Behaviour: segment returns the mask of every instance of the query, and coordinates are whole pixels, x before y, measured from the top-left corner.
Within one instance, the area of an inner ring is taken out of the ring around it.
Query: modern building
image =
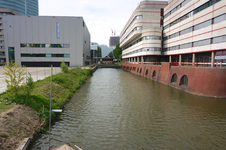
[[[133,73],[140,75],[190,93],[210,97],[226,98],[226,82],[225,78],[226,70],[226,16],[226,0],[169,0],[167,5],[164,9],[164,17],[157,23],[158,18],[153,17],[154,14],[149,16],[144,15],[153,11],[159,14],[159,11],[149,8],[161,5],[160,1],[145,0],[141,2],[122,31],[121,36],[120,43],[123,50],[123,59],[122,68]],[[143,31],[146,24],[148,29],[150,28],[156,24],[156,30],[151,30]],[[150,34],[149,36],[158,36],[145,39],[146,34]],[[145,16],[151,20],[144,21]],[[144,10],[140,9],[141,7],[148,8]],[[158,28],[163,25],[162,31]],[[156,35],[151,34],[155,32]],[[137,17],[139,15],[142,17]]]
[[[102,57],[104,57],[109,56],[107,55],[111,52],[113,52],[114,48],[113,47],[109,47],[106,45],[99,45],[99,46],[101,49]]]
[[[90,34],[86,25],[82,17],[71,17],[37,16],[13,16],[8,15],[3,17],[4,28],[4,35],[6,54],[6,61],[14,61],[21,65],[42,67],[43,66],[49,66],[52,64],[59,67],[62,60],[70,66],[81,66],[88,65],[90,60]]]
[[[19,15],[18,13],[11,9],[5,8],[0,8],[0,65],[4,65],[6,62],[5,49],[4,34],[3,25],[3,21],[2,16],[5,15]]]
[[[39,7],[38,0],[0,0],[0,8],[6,8],[11,9],[15,11],[21,15],[36,16],[40,15],[39,14]]]
[[[160,57],[156,57],[156,56],[160,56],[162,55],[161,48],[161,44],[162,28],[160,27],[161,11],[163,12],[163,8],[167,6],[167,1],[162,1],[147,0],[140,2],[140,5],[136,8],[126,24],[123,29],[120,35],[120,46],[122,49],[122,57],[124,61],[129,62],[137,62],[160,61]]]
[[[164,40],[164,50],[163,54],[169,56],[169,62],[190,62],[194,65],[195,62],[211,62],[211,65],[213,68],[214,62],[226,62],[226,30],[225,26],[226,22],[226,0],[203,0],[199,1],[195,0],[179,0],[177,1],[173,0],[169,0],[169,4],[167,6],[164,10]]]
[[[120,39],[120,37],[118,36],[111,36],[109,40],[109,47],[111,47],[115,48],[118,43],[119,43]]]

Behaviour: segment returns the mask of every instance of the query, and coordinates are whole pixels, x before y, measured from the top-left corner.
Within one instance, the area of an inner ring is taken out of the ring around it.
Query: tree
[[[7,90],[11,93],[17,95],[21,87],[19,87],[23,84],[22,83],[25,78],[24,75],[25,77],[26,71],[26,67],[24,66],[19,67],[19,65],[15,62],[10,61],[12,62],[7,62],[7,63],[4,68],[5,72],[2,74],[6,75],[5,81],[7,85]]]
[[[116,46],[116,47],[113,51],[115,59],[122,59],[122,47],[121,49],[120,44],[119,42]]]
[[[27,96],[28,95],[31,95],[29,94],[33,91],[35,84],[36,83],[32,80],[34,79],[32,78],[30,73],[28,72],[29,75],[27,76],[26,80],[26,84],[25,88]]]
[[[62,72],[67,73],[68,71],[68,67],[64,62],[62,59],[61,68]]]
[[[111,58],[113,58],[113,53],[111,52],[107,55]]]
[[[102,57],[102,52],[100,51],[102,51],[101,47],[98,46],[97,49],[97,57]]]

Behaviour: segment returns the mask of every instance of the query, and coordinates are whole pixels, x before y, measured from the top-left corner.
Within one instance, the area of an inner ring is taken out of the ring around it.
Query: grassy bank
[[[39,80],[35,82],[35,86],[33,91],[29,95],[23,90],[23,86],[17,95],[10,95],[6,93],[2,93],[0,96],[0,113],[12,107],[13,104],[20,104],[29,106],[37,112],[39,116],[41,116],[44,121],[48,122],[49,112],[50,90],[50,83],[51,77],[48,77],[43,80]],[[60,73],[56,75],[53,75],[52,80],[53,81],[52,88],[52,109],[56,109],[63,108],[63,107],[67,101],[68,102],[71,97],[80,86],[85,82],[88,77],[89,76],[93,74],[93,70],[91,69],[82,69],[77,68],[69,70],[67,73]],[[52,111],[52,119],[54,119],[55,115]],[[43,114],[43,105],[45,109]]]

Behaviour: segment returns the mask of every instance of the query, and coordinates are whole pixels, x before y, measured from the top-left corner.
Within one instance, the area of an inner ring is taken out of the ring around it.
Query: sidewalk
[[[27,73],[28,71],[31,75],[34,81],[41,80],[51,75],[51,68],[49,67],[27,67]],[[4,92],[5,90],[6,92],[7,86],[5,82],[5,75],[3,75],[4,70],[2,65],[1,67],[0,65],[0,93]],[[61,72],[61,68],[59,67],[53,67],[53,74],[57,74],[57,73]],[[24,81],[26,81],[25,79]],[[28,76],[28,73],[27,74]],[[25,76],[26,78],[26,75]]]

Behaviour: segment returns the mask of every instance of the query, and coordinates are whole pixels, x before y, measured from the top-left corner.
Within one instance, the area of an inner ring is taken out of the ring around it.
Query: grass
[[[4,112],[12,108],[13,106],[14,105],[10,103],[9,105],[7,102],[1,102],[0,100],[0,115],[3,111]]]
[[[48,123],[49,112],[50,94],[50,85],[51,77],[44,78],[46,79],[36,81],[35,84],[34,88],[30,95],[25,94],[26,92],[22,86],[20,91],[18,95],[9,95],[6,93],[1,94],[0,96],[0,100],[5,103],[0,103],[0,112],[2,112],[13,107],[13,104],[21,104],[30,106],[33,109],[38,112],[38,115],[42,116],[43,120],[44,120]],[[69,69],[67,73],[61,73],[52,76],[52,109],[56,109],[63,108],[65,104],[69,101],[73,94],[80,88],[82,84],[84,84],[87,78],[93,74],[93,70],[91,69],[82,69],[76,68],[70,70]],[[53,111],[52,113],[52,119],[56,118],[55,117],[55,115]],[[43,104],[45,109],[44,114],[43,111]]]

